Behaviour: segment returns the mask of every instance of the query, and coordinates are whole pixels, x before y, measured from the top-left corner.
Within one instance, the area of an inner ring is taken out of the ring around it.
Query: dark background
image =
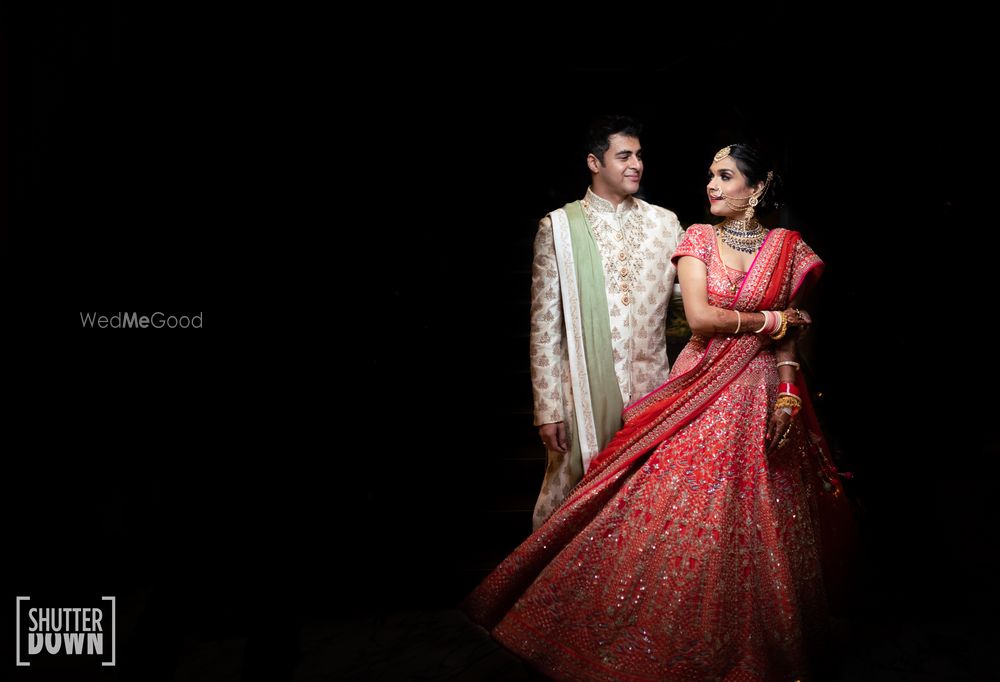
[[[811,307],[817,320],[809,360],[810,377],[831,442],[857,478],[852,487],[864,510],[861,593],[854,620],[889,629],[931,621],[957,623],[962,638],[994,614],[996,436],[989,427],[995,374],[991,334],[992,126],[983,103],[985,63],[973,23],[941,11],[912,17],[907,29],[830,8],[808,18],[781,3],[632,20],[612,14],[554,30],[529,13],[458,17],[467,30],[445,31],[442,19],[415,13],[368,25],[328,25],[305,13],[282,13],[48,3],[4,16],[6,153],[3,257],[6,354],[6,545],[17,548],[6,592],[114,593],[134,602],[136,631],[163,629],[125,649],[137,661],[164,660],[164,643],[196,633],[251,632],[275,643],[305,620],[404,608],[451,608],[530,528],[530,505],[544,469],[531,424],[527,353],[529,267],[535,224],[544,213],[582,195],[587,181],[578,140],[594,114],[626,111],[646,122],[644,197],[676,211],[683,225],[705,221],[704,172],[712,153],[728,142],[747,138],[771,150],[787,181],[788,205],[780,219],[800,231],[828,265]],[[84,330],[79,311],[204,313],[202,330]]]

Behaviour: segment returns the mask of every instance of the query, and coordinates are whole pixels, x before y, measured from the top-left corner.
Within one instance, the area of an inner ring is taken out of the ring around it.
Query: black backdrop
[[[786,218],[828,263],[814,303],[813,378],[830,436],[859,478],[854,486],[866,509],[866,577],[872,611],[891,621],[927,614],[964,621],[984,618],[995,605],[992,488],[997,440],[989,425],[993,371],[989,300],[992,127],[981,101],[981,57],[971,24],[937,13],[907,32],[833,12],[809,22],[779,3],[767,4],[733,31],[720,17],[673,14],[653,23],[612,18],[558,31],[500,13],[447,32],[430,17],[401,16],[361,29],[308,16],[90,7],[55,4],[6,17],[7,218],[3,237],[8,381],[6,520],[10,546],[20,547],[7,590],[151,591],[197,604],[221,627],[254,621],[248,603],[287,618],[423,605],[450,607],[478,576],[469,552],[504,553],[513,541],[484,533],[482,497],[499,460],[530,437],[526,354],[528,264],[534,224],[545,212],[579,196],[587,183],[577,142],[589,118],[604,111],[630,112],[645,121],[645,198],[676,210],[684,225],[705,220],[703,174],[712,152],[729,141],[752,138],[772,150],[790,185]],[[84,330],[79,311],[204,313],[202,330]],[[515,480],[522,495],[538,483]]]

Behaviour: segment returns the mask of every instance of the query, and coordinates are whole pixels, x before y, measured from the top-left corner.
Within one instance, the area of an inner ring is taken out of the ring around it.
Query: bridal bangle
[[[787,382],[780,382],[778,386],[779,395],[791,395],[797,398],[801,395],[798,388],[795,384]]]

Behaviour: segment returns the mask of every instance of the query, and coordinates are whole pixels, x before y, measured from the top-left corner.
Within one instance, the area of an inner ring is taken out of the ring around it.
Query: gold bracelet
[[[741,318],[740,313],[737,309],[736,311],[737,319],[737,324],[736,328],[733,333],[734,334],[738,334],[741,326]]]
[[[800,369],[800,365],[797,361],[786,360],[782,361],[776,363],[776,367],[787,366],[791,366],[798,370]]]
[[[801,399],[791,394],[781,394],[776,400],[774,407],[775,410],[785,407],[789,407],[796,412],[801,409],[802,403]]]

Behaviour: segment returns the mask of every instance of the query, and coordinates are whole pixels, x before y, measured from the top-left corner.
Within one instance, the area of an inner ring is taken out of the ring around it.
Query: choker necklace
[[[722,241],[732,249],[745,253],[755,253],[762,245],[766,237],[767,231],[755,218],[748,221],[742,220],[730,219],[723,222],[719,227],[719,233]]]

